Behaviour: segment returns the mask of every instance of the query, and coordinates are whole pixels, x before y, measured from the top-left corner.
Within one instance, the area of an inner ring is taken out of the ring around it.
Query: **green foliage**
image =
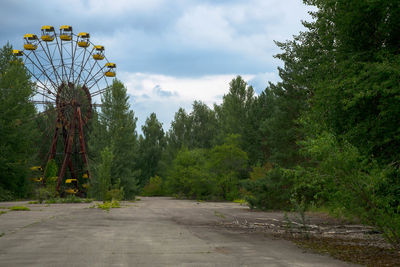
[[[120,204],[119,201],[114,200],[112,201],[107,201],[101,204],[97,204],[97,208],[99,208],[103,210],[108,212],[111,208],[120,208]]]
[[[0,201],[10,201],[14,199],[15,198],[12,192],[3,188],[0,185]]]
[[[158,172],[158,164],[161,159],[163,151],[165,147],[165,138],[163,129],[162,124],[158,121],[155,113],[152,113],[145,123],[142,127],[144,137],[140,136],[139,143],[139,168],[141,169],[141,173],[139,182],[142,187],[146,185],[151,176],[155,176]]]
[[[36,114],[35,106],[29,100],[33,93],[33,87],[29,80],[29,76],[24,66],[12,54],[12,48],[9,44],[0,49],[0,149],[0,188],[1,198],[6,200],[13,196],[21,198],[27,197],[31,194],[32,188],[32,184],[29,180],[29,168],[35,160],[35,140],[37,136],[36,126],[33,119]]]
[[[114,185],[112,185],[111,189],[107,191],[104,201],[120,201],[124,199],[124,189],[121,187],[119,178]]]
[[[113,155],[109,147],[105,147],[103,151],[101,151],[101,162],[97,167],[94,173],[95,174],[93,178],[91,190],[92,190],[91,194],[98,200],[105,200],[107,192],[111,189],[111,172],[113,157]]]
[[[56,162],[53,158],[52,160],[48,161],[46,167],[44,171],[44,179],[45,187],[40,187],[37,191],[37,196],[39,200],[40,204],[41,203],[45,200],[50,198],[54,198],[58,196],[58,192],[56,190],[56,183],[58,176],[58,167]]]
[[[101,153],[107,145],[113,156],[111,163],[111,179],[110,184],[116,184],[118,179],[120,179],[121,188],[124,190],[124,197],[128,199],[133,199],[138,190],[137,185],[137,179],[140,172],[138,168],[138,145],[136,129],[136,124],[137,118],[134,117],[134,113],[130,108],[128,101],[129,97],[127,96],[126,89],[122,83],[115,79],[111,87],[107,88],[102,99],[101,113],[97,114],[97,120],[93,119],[91,135],[89,141],[89,148],[91,165],[95,173],[102,161]],[[98,177],[93,180],[99,180]]]
[[[323,178],[322,190],[326,197],[328,202],[333,207],[343,207],[348,214],[356,216],[365,223],[375,226],[383,232],[388,239],[395,244],[400,244],[400,214],[399,210],[400,204],[398,197],[400,190],[400,184],[399,180],[400,174],[398,167],[389,166],[383,169],[375,161],[367,161],[360,154],[357,148],[344,140],[340,141],[331,134],[325,132],[316,138],[305,141],[305,148],[318,162],[319,169],[312,169],[313,175],[322,180]]]
[[[249,179],[242,182],[243,187],[247,190],[250,194],[246,196],[246,200],[251,208],[255,208],[265,210],[274,210],[278,209],[285,210],[289,210],[291,207],[291,202],[292,190],[294,179],[294,175],[293,171],[277,167],[276,167],[266,172],[264,177],[253,180]]]
[[[210,150],[202,149],[198,149],[188,150],[186,147],[181,149],[173,162],[172,167],[166,180],[166,186],[169,192],[177,195],[195,199],[223,199],[232,200],[239,197],[239,178],[246,168],[247,164],[247,154],[239,148],[238,141],[238,136],[233,135],[226,139],[225,143]]]
[[[31,210],[27,207],[23,206],[13,206],[9,208],[9,210],[14,211],[29,211]]]
[[[221,199],[232,200],[239,197],[239,180],[246,171],[248,158],[247,153],[240,149],[239,144],[239,135],[231,135],[227,137],[222,145],[216,146],[209,152],[207,167],[209,174],[215,176],[216,186],[214,194]]]
[[[206,155],[207,151],[203,149],[188,150],[187,148],[182,148],[174,160],[170,171],[166,181],[166,185],[169,192],[190,198],[197,199],[209,199],[215,189],[215,183],[210,175],[206,170]]]
[[[143,187],[142,194],[144,196],[160,196],[164,195],[163,184],[162,178],[158,176],[153,176],[155,177],[151,177],[147,185]]]

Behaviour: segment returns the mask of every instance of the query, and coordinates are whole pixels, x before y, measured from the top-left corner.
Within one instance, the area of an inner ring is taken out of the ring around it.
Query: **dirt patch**
[[[337,259],[353,263],[369,266],[399,266],[400,262],[400,251],[393,248],[390,244],[386,242],[381,233],[371,227],[358,224],[352,224],[345,221],[330,217],[329,215],[318,213],[308,213],[304,221],[294,213],[289,214],[283,214],[281,219],[264,217],[256,218],[253,216],[236,218],[232,221],[222,221],[217,224],[226,228],[249,232],[261,232],[269,236],[276,238],[281,238],[292,241],[300,247],[306,250],[329,255]]]

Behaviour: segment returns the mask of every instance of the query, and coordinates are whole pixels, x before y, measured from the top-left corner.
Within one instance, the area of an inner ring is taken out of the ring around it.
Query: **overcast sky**
[[[273,42],[287,40],[302,30],[301,20],[310,20],[308,12],[312,8],[304,5],[301,0],[147,0],[70,0],[66,1],[46,0],[2,0],[0,12],[0,45],[3,46],[8,41],[17,49],[23,47],[23,34],[28,33],[40,34],[40,28],[44,25],[51,25],[58,29],[60,25],[71,25],[75,32],[90,32],[92,43],[105,45],[107,59],[117,64],[117,77],[126,85],[130,99],[131,107],[138,118],[138,131],[151,112],[155,112],[165,129],[169,128],[175,112],[182,106],[190,112],[193,100],[200,100],[211,106],[214,103],[221,104],[222,96],[228,92],[229,82],[235,75],[240,75],[260,93],[270,81],[278,81],[277,67],[282,63],[272,57],[280,51]]]

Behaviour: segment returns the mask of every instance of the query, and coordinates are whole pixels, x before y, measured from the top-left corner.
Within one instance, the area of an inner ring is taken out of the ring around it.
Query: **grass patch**
[[[223,218],[223,219],[227,217],[222,213],[217,211],[214,211],[214,215],[218,217]]]
[[[247,205],[248,204],[246,200],[242,199],[236,199],[232,201],[235,203],[239,203],[241,205]]]
[[[119,201],[113,201],[111,202],[107,201],[101,204],[97,204],[97,207],[103,210],[108,211],[112,208],[120,208],[120,204]]]
[[[0,211],[0,215],[7,213],[7,211]]]
[[[39,204],[39,201],[29,201],[28,204]]]
[[[9,208],[9,210],[14,211],[29,211],[31,210],[27,207],[23,206],[13,206]]]

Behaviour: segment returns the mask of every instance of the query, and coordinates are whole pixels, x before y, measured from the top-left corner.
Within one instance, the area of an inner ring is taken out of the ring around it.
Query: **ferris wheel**
[[[59,33],[56,32],[53,26],[44,25],[41,29],[40,39],[36,34],[24,34],[24,50],[13,50],[13,54],[21,59],[31,76],[35,89],[35,95],[31,100],[36,104],[53,105],[57,112],[57,118],[54,124],[54,131],[49,152],[48,160],[54,159],[57,154],[62,154],[61,168],[58,174],[56,188],[59,193],[84,194],[89,185],[88,180],[90,176],[86,148],[84,127],[90,120],[94,103],[93,98],[102,94],[109,86],[108,78],[116,76],[116,64],[108,61],[104,54],[105,48],[101,45],[94,45],[90,40],[90,34],[86,32],[74,34],[72,26],[64,25],[59,28]],[[73,157],[79,157],[80,164],[77,164]],[[64,148],[61,152],[57,151],[60,147]],[[63,141],[63,145],[57,144]]]

